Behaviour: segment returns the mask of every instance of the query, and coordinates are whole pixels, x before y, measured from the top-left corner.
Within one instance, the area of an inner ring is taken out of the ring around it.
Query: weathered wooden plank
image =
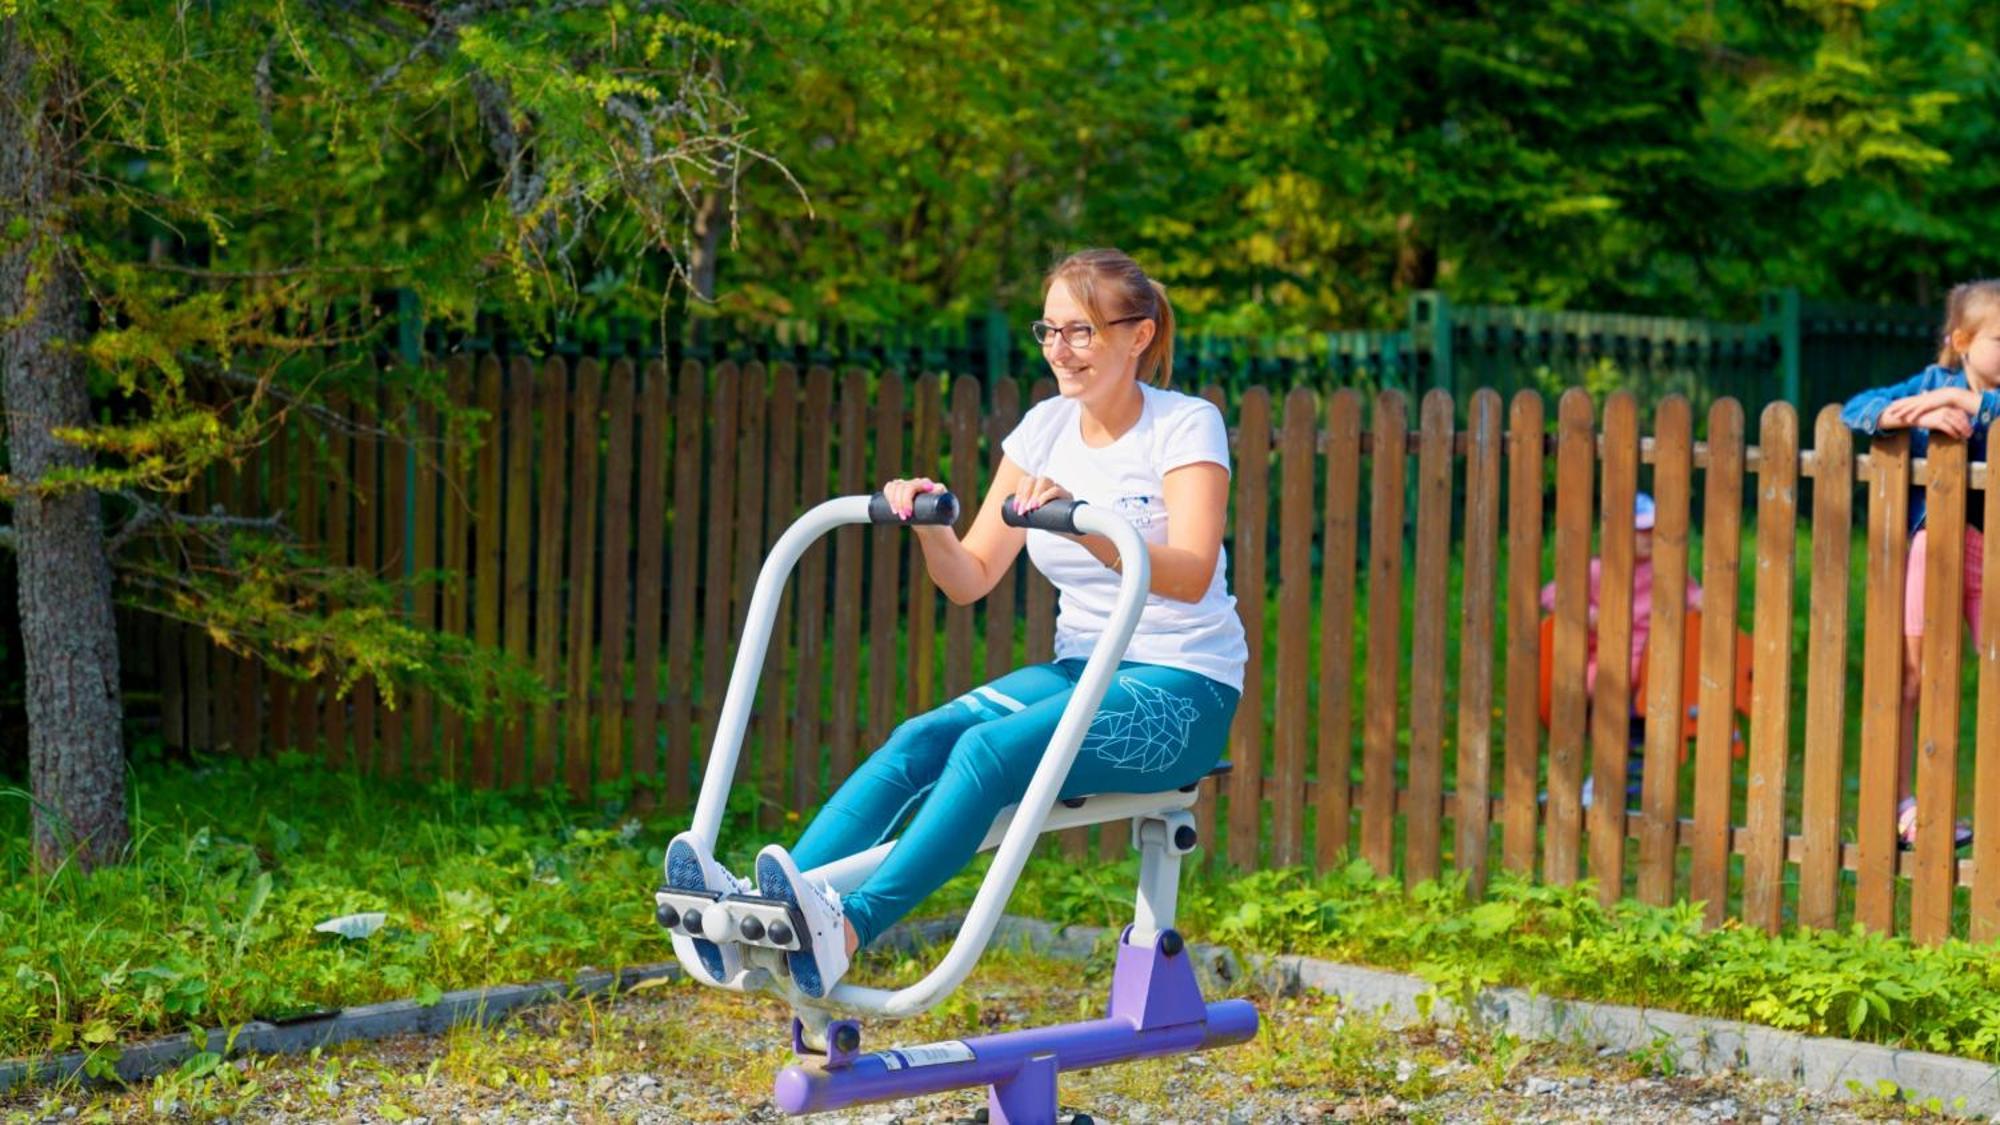
[[[1349,794],[1353,751],[1353,671],[1360,491],[1359,480],[1362,398],[1353,388],[1341,388],[1327,402],[1325,480],[1322,522],[1321,629],[1317,765],[1318,781],[1314,860],[1320,871],[1332,869],[1350,849],[1351,821]]]
[[[1933,946],[1949,938],[1954,895],[1957,774],[1961,701],[1959,670],[1962,666],[1962,638],[1967,452],[1965,442],[1934,437],[1927,454],[1931,474],[1925,495],[1926,561],[1920,697],[1918,702],[1915,777],[1917,812],[1915,851],[1917,867],[1911,893],[1910,936],[1919,943]]]
[[[763,365],[754,361],[747,364],[733,386],[738,396],[733,603],[729,618],[731,641],[742,636],[766,544],[764,520],[768,467],[766,463],[769,378]],[[769,734],[768,708],[754,715],[737,763],[737,783],[759,784],[758,770]],[[732,660],[736,646],[732,644],[721,652],[724,660]]]
[[[1592,404],[1587,393],[1575,387],[1560,396],[1558,411],[1555,565],[1556,599],[1553,643],[1550,733],[1547,774],[1547,831],[1543,859],[1544,879],[1562,886],[1575,881],[1579,870],[1580,796],[1587,706],[1586,673],[1590,635],[1588,584],[1595,468],[1595,441]]]
[[[997,679],[1016,667],[1015,651],[1017,589],[1021,570],[1032,569],[1024,554],[1001,580],[984,602],[985,644],[984,681]],[[990,467],[979,493],[966,498],[968,513],[975,513],[1002,459],[1002,440],[1017,426],[1020,415],[1020,387],[1014,380],[1002,378],[993,386],[994,404],[988,419],[988,452],[984,462]]]
[[[1976,639],[1978,676],[1976,711],[1972,862],[1973,874],[1969,896],[1969,939],[1986,945],[2000,938],[2000,551],[1985,551],[1982,536],[1982,598]],[[1968,501],[1984,504],[1984,528],[2000,530],[2000,469],[1989,452],[1983,494]],[[1992,597],[1983,593],[1988,590],[1997,591]]]
[[[882,745],[894,724],[902,661],[897,650],[902,599],[901,562],[905,529],[879,524],[870,530],[870,611],[868,625],[870,660],[867,744],[872,747]],[[874,427],[875,465],[870,491],[878,490],[886,481],[912,477],[904,459],[905,389],[901,376],[892,370],[882,376],[878,385]]]
[[[503,643],[505,650],[525,666],[532,666],[534,658],[531,636],[534,565],[534,445],[535,371],[531,360],[517,355],[511,362],[506,381],[504,520],[505,551],[502,559]],[[516,713],[502,719],[500,783],[511,790],[527,782],[527,723]]]
[[[829,768],[828,785],[836,788],[852,772],[856,760],[861,718],[859,675],[861,648],[861,612],[863,577],[866,564],[864,535],[859,527],[847,526],[834,532],[834,604],[831,717],[832,727],[828,741]],[[866,478],[868,392],[866,374],[850,369],[841,376],[838,416],[840,438],[839,495],[859,495],[872,491]]]
[[[822,730],[822,689],[829,662],[825,644],[828,547],[823,538],[808,548],[799,565],[797,613],[797,672],[796,707],[791,719],[793,776],[790,808],[803,811],[821,800],[820,777],[826,739]],[[805,425],[801,427],[798,507],[805,511],[832,496],[830,477],[831,440],[833,432],[832,374],[827,368],[815,366],[806,375],[804,405]]]
[[[596,750],[596,775],[599,780],[614,780],[628,775],[625,686],[629,628],[633,618],[630,574],[632,545],[633,449],[637,391],[636,373],[629,360],[621,358],[611,365],[605,409],[606,438],[602,512],[601,596],[598,600],[599,663]]]
[[[1690,897],[1703,902],[1707,924],[1720,925],[1727,913],[1734,720],[1734,700],[1742,483],[1744,467],[1744,415],[1737,401],[1723,397],[1711,406],[1708,424],[1709,463],[1705,475],[1703,553],[1703,619],[1695,760],[1695,828],[1690,867]]]
[[[188,742],[192,748],[205,752],[216,750],[212,717],[215,681],[211,674],[212,642],[204,630],[190,626],[183,631],[183,662],[187,670],[187,685],[189,702],[188,721]],[[209,480],[210,473],[196,473],[190,483],[185,502],[189,512],[200,513],[208,511],[214,498],[214,492]],[[322,530],[317,538],[323,545],[329,541]],[[344,479],[337,482],[334,494],[345,484]],[[321,514],[322,528],[327,517]],[[334,557],[329,553],[325,556],[331,561]]]
[[[1746,790],[1747,849],[1743,869],[1743,919],[1773,934],[1780,928],[1785,870],[1785,802],[1789,749],[1790,669],[1799,441],[1797,413],[1788,402],[1773,402],[1764,409],[1760,424],[1760,465],[1757,478],[1757,524],[1752,686]]]
[[[436,408],[430,402],[419,402],[415,409],[415,431],[410,444],[410,454],[415,460],[414,491],[411,502],[415,535],[410,547],[412,566],[415,573],[428,576],[440,566],[441,550],[438,523],[440,449]],[[414,692],[406,735],[409,776],[426,782],[437,775],[437,700],[430,691]],[[440,621],[438,582],[431,576],[413,585],[413,620],[419,628],[436,629]],[[320,490],[308,487],[305,494],[308,500]]]
[[[1544,405],[1537,392],[1522,389],[1511,399],[1508,447],[1508,621],[1503,810],[1503,867],[1524,876],[1534,872],[1537,850],[1540,749],[1539,703],[1541,554],[1543,541]]]
[[[353,442],[354,484],[352,519],[355,566],[370,576],[378,575],[381,507],[380,472],[381,443],[373,436],[378,425],[372,407],[364,400],[350,404],[350,418],[357,434]],[[365,772],[380,772],[377,757],[378,686],[371,678],[357,683],[350,697],[355,766]]]
[[[1639,448],[1638,405],[1632,393],[1621,390],[1608,397],[1604,410],[1601,524],[1602,563],[1596,636],[1597,674],[1590,701],[1591,773],[1597,797],[1588,813],[1590,873],[1597,880],[1599,901],[1609,906],[1624,895],[1625,801],[1632,707],[1632,650],[1634,577],[1636,566],[1635,506]]]
[[[1311,567],[1318,400],[1310,388],[1295,387],[1284,399],[1280,448],[1280,601],[1272,805],[1272,863],[1277,866],[1296,866],[1304,860],[1305,790],[1309,725]]]
[[[537,384],[537,399],[541,417],[537,455],[538,485],[534,643],[537,674],[550,693],[560,693],[565,685],[562,662],[564,545],[564,519],[567,482],[569,415],[568,369],[561,359],[552,357],[544,365]],[[538,789],[554,785],[560,758],[559,707],[551,701],[538,707],[534,716],[531,774]]]
[[[1229,775],[1228,856],[1231,863],[1246,870],[1258,866],[1263,815],[1264,729],[1264,629],[1271,423],[1271,400],[1267,389],[1253,386],[1245,391],[1239,404],[1239,429],[1236,453],[1233,574],[1230,585],[1235,595],[1248,646],[1242,693],[1231,729],[1231,755],[1236,767]]]
[[[440,516],[443,527],[439,565],[446,579],[441,595],[441,629],[457,638],[468,636],[470,611],[468,576],[471,567],[469,535],[472,459],[463,434],[462,419],[445,425],[442,444]],[[445,780],[462,783],[468,779],[466,725],[463,714],[447,706],[442,717],[438,757],[439,773]],[[448,365],[447,400],[460,409],[472,402],[473,370],[470,360],[457,357]]]
[[[735,497],[739,418],[742,396],[738,368],[727,360],[715,368],[709,451],[706,462],[709,491],[701,530],[706,536],[706,554],[702,585],[704,593],[700,655],[702,663],[702,729],[711,753],[730,670],[732,652],[729,641],[736,636],[732,607],[735,534],[737,507]]]
[[[1216,822],[1221,784],[1212,777],[1201,781],[1199,796],[1193,809],[1199,838],[1207,845],[1206,859],[1211,864],[1222,855]],[[1222,387],[1210,382],[1200,389],[1199,396],[1215,407],[1225,419],[1229,419],[1229,410]],[[1030,579],[1030,654],[1050,651],[1049,645],[1035,649],[1034,596],[1037,586],[1046,587],[1050,585],[1035,575]],[[1051,379],[1043,378],[1036,381],[1031,397],[1034,402],[1056,393]],[[1232,591],[1240,600],[1242,595],[1232,587]],[[1052,635],[1052,621],[1048,627]]]
[[[688,807],[695,740],[693,725],[694,644],[698,623],[697,588],[703,530],[702,490],[706,375],[698,363],[684,361],[674,390],[673,487],[671,574],[668,607],[666,804],[676,812]]]
[[[409,446],[407,441],[391,436],[382,445],[382,502],[378,571],[389,581],[401,581],[405,575],[408,561],[407,519],[410,499]],[[393,708],[384,703],[379,718],[378,766],[387,777],[402,777],[407,773],[406,734],[409,712],[408,695],[399,688],[395,691]],[[377,416],[384,431],[394,431],[396,402],[385,388],[377,393]]]
[[[570,410],[568,543],[569,547],[564,615],[566,639],[563,656],[566,671],[563,722],[564,779],[573,799],[587,798],[593,780],[590,701],[594,652],[593,629],[598,588],[595,552],[599,517],[599,448],[604,375],[596,360],[586,357],[576,362]]]
[[[796,581],[785,583],[760,677],[761,694],[767,702],[759,714],[758,728],[760,732],[759,791],[764,797],[757,816],[761,826],[776,827],[789,789],[790,709],[786,702],[793,692],[788,671],[796,606]],[[773,370],[766,412],[767,422],[765,531],[754,562],[760,571],[767,551],[793,519],[796,487],[799,383],[794,366],[783,362]]]
[[[328,440],[335,475],[328,488],[325,500],[325,530],[328,558],[337,566],[351,566],[355,560],[350,532],[350,521],[354,502],[353,439],[348,430],[337,427]],[[322,697],[322,728],[325,733],[327,764],[336,769],[351,767],[354,763],[349,740],[349,712],[353,691],[341,695],[334,679],[328,678]],[[337,403],[332,407],[342,418],[347,416],[347,404]]]
[[[1434,388],[1421,401],[1417,494],[1417,511],[1410,704],[1410,744],[1407,779],[1409,811],[1406,818],[1405,879],[1409,886],[1437,877],[1440,865],[1446,648],[1445,638],[1452,522],[1452,449],[1454,406],[1449,392]]]
[[[907,555],[908,708],[912,716],[929,710],[936,702],[937,593],[924,563],[920,543],[907,529],[896,528]],[[910,462],[913,476],[938,479],[943,473],[940,449],[943,428],[941,379],[934,375],[926,375],[915,380]]]
[[[264,670],[261,661],[250,655],[242,655],[235,658],[234,710],[233,715],[235,752],[244,757],[259,757],[265,753],[261,715],[264,690]],[[261,447],[252,449],[236,466],[236,492],[232,512],[246,516],[261,516],[269,511],[261,478],[265,456]]]
[[[1662,670],[1650,676],[1645,706],[1646,730],[1641,801],[1644,810],[1636,891],[1642,902],[1663,906],[1672,902],[1676,881],[1680,762],[1684,745],[1682,676],[1676,671],[1684,667],[1687,608],[1683,597],[1660,597],[1658,591],[1685,590],[1688,572],[1693,453],[1693,413],[1690,401],[1676,394],[1663,400],[1655,410],[1655,453],[1653,474],[1656,520],[1653,536],[1654,596],[1647,653],[1650,668]]]
[[[949,411],[949,486],[955,489],[961,502],[959,520],[954,530],[962,537],[969,528],[980,501],[979,436],[982,395],[978,380],[962,375],[952,382]],[[969,605],[947,604],[945,611],[945,696],[954,698],[973,688],[974,638],[974,608]]]
[[[1848,618],[1854,472],[1851,430],[1841,421],[1839,403],[1823,407],[1816,422],[1813,454],[1816,462],[1812,491],[1812,552],[1802,797],[1800,824],[1803,846],[1799,879],[1798,922],[1806,927],[1829,928],[1836,924],[1840,872],[1842,787],[1845,760],[1844,735],[1847,684]],[[1990,603],[2000,609],[2000,598]]]
[[[1402,534],[1405,520],[1406,410],[1404,397],[1391,389],[1376,397],[1371,485],[1371,519],[1369,536],[1367,668],[1364,708],[1361,855],[1378,874],[1392,872],[1397,783],[1396,764],[1400,717],[1398,678],[1401,666]]]
[[[238,754],[237,707],[237,685],[241,663],[235,654],[221,644],[210,641],[207,657],[209,664],[210,688],[207,704],[209,728],[214,750]],[[226,462],[217,462],[204,472],[210,483],[210,500],[203,510],[240,514],[236,496],[237,472]],[[227,407],[218,397],[214,408],[219,412],[226,411]]]
[[[329,491],[324,485],[326,452],[319,441],[325,429],[301,425],[294,430],[293,468],[299,491],[296,524],[303,546],[322,560],[329,560],[324,533],[324,499]],[[308,753],[323,753],[322,709],[319,699],[322,688],[322,677],[298,681],[290,692],[295,748]],[[191,690],[194,670],[191,666],[184,669]],[[186,720],[193,724],[195,717],[191,709]]]
[[[472,569],[460,579],[469,582],[472,601],[473,638],[478,645],[490,650],[500,645],[501,575],[505,530],[502,523],[503,504],[501,498],[503,439],[503,371],[498,356],[488,355],[477,366],[476,405],[480,413],[477,429],[478,446],[474,457],[472,544]],[[500,780],[500,751],[497,722],[488,719],[470,727],[469,773],[473,786],[492,789]]]
[[[1475,392],[1469,405],[1466,473],[1457,742],[1455,866],[1467,876],[1469,895],[1482,897],[1487,886],[1490,831],[1496,565],[1499,533],[1502,430],[1502,400],[1496,391],[1484,387]]]

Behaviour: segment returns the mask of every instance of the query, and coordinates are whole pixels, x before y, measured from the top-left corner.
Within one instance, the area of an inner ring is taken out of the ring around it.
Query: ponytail
[[[1133,259],[1117,249],[1094,249],[1077,252],[1062,260],[1044,277],[1043,296],[1060,280],[1084,309],[1093,327],[1102,334],[1110,321],[1133,316],[1153,320],[1156,332],[1137,360],[1137,379],[1156,387],[1165,387],[1171,382],[1175,317],[1164,287],[1149,277]]]

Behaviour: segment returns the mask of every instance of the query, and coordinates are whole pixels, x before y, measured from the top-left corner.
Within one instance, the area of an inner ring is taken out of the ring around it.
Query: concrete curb
[[[1882,1082],[1890,1083],[1907,1102],[1922,1103],[1934,1098],[1948,1111],[1983,1117],[2000,1116],[2000,1067],[1967,1059],[1833,1038],[1815,1037],[1739,1021],[1612,1004],[1559,999],[1510,988],[1483,990],[1473,1003],[1478,1023],[1502,1028],[1524,1039],[1570,1043],[1596,1049],[1661,1052],[1686,1072],[1713,1073],[1728,1070],[1789,1083],[1835,1099],[1875,1098]],[[1422,978],[1293,956],[1253,958],[1253,973],[1282,992],[1306,988],[1337,996],[1358,1009],[1379,1013],[1394,1024],[1418,1019],[1418,997],[1434,991]],[[1450,1002],[1438,1001],[1431,1014],[1443,1023],[1461,1021],[1466,1015]]]
[[[1784,1082],[1839,1100],[1877,1097],[1885,1081],[1912,1104],[1935,1100],[1950,1112],[2000,1119],[2000,1066],[1949,1056],[1833,1038],[1815,1037],[1732,1020],[1614,1004],[1558,999],[1512,988],[1484,989],[1473,1002],[1477,1022],[1529,1040],[1562,1042],[1623,1053],[1646,1051],[1664,1054],[1681,1070],[1696,1073],[1731,1071]],[[1274,993],[1289,995],[1307,989],[1334,996],[1357,1010],[1378,1014],[1393,1026],[1420,1020],[1420,996],[1434,996],[1433,985],[1419,977],[1295,956],[1250,956],[1247,968],[1231,950],[1214,945],[1190,945],[1205,991],[1245,980]],[[1117,933],[1100,927],[1059,927],[1038,920],[1007,916],[996,930],[994,942],[1064,959],[1085,959]],[[959,927],[956,919],[927,923],[900,937],[908,948],[920,940],[948,939]],[[1429,1005],[1432,1017],[1447,1024],[1465,1020],[1465,1013],[1446,1000]]]
[[[1744,1022],[1610,1004],[1558,999],[1510,988],[1484,990],[1473,1002],[1474,1022],[1505,1030],[1525,1040],[1557,1041],[1599,1050],[1662,1052],[1685,1072],[1712,1073],[1727,1070],[1785,1082],[1837,1099],[1875,1096],[1884,1081],[1916,1104],[1935,1098],[1947,1111],[2000,1118],[2000,1067],[1967,1059],[1784,1031]],[[317,1046],[404,1034],[440,1034],[463,1023],[489,1024],[524,1006],[611,992],[619,994],[649,982],[679,978],[679,965],[668,963],[581,974],[568,983],[553,981],[450,992],[430,1006],[399,1000],[281,1024],[253,1020],[235,1032],[211,1031],[203,1042],[184,1035],[126,1047],[115,1067],[121,1080],[132,1083],[162,1073],[202,1050],[224,1053],[303,1053]],[[1308,989],[1337,997],[1352,1008],[1380,1015],[1391,1026],[1418,1021],[1421,997],[1435,994],[1430,983],[1413,976],[1289,955],[1241,958],[1225,947],[1197,944],[1188,946],[1205,989],[1218,989],[1245,982],[1287,996]],[[1004,916],[992,944],[1065,960],[1086,960],[1116,938],[1119,931]],[[0,1062],[0,1094],[25,1084],[64,1080],[82,1074],[84,1053]],[[962,926],[961,916],[893,926],[877,944],[906,953],[949,941]],[[1446,1000],[1430,1006],[1432,1018],[1451,1024],[1467,1015]]]

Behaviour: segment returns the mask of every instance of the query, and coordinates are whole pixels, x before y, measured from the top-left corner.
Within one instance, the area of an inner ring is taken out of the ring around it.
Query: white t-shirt
[[[1219,411],[1204,399],[1141,384],[1143,403],[1139,421],[1110,445],[1092,449],[1083,442],[1078,402],[1055,396],[1032,407],[1002,443],[1003,452],[1028,474],[1051,478],[1080,500],[1110,509],[1129,519],[1149,544],[1167,543],[1168,515],[1163,496],[1163,480],[1168,471],[1206,461],[1230,468],[1227,428]],[[1226,579],[1227,552],[1220,552],[1210,584],[1200,600],[1191,603],[1150,594],[1125,656],[1129,660],[1185,669],[1241,690],[1248,646]],[[1027,543],[1030,560],[1060,591],[1055,640],[1055,659],[1086,658],[1104,630],[1115,605],[1121,576],[1091,555],[1074,537],[1030,530]]]

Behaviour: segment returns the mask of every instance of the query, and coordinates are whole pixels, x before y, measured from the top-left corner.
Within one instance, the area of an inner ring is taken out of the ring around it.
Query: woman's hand
[[[892,509],[900,518],[907,520],[913,516],[915,498],[921,494],[949,491],[944,484],[925,478],[899,479],[887,481],[880,490]]]
[[[1070,500],[1074,498],[1069,491],[1051,478],[1035,476],[1025,476],[1014,492],[1016,510],[1024,514],[1053,501]]]

